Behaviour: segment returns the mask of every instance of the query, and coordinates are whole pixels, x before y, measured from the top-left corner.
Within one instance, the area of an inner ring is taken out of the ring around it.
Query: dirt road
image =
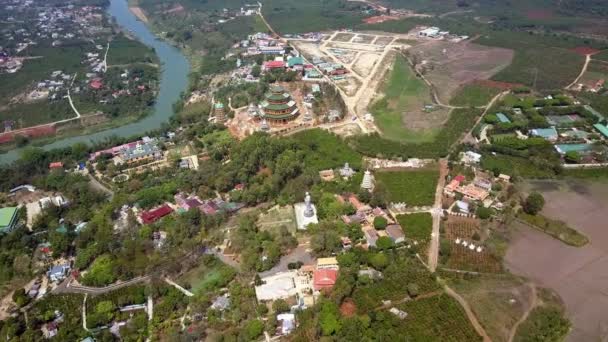
[[[439,161],[439,177],[436,189],[435,200],[432,211],[431,211],[433,222],[431,241],[428,253],[428,264],[431,272],[435,272],[438,262],[441,217],[442,213],[442,205],[443,189],[445,185],[445,178],[449,172],[446,158]]]
[[[586,71],[591,60],[591,56],[592,55],[588,54],[586,56],[585,62],[581,71],[575,80],[564,88],[567,89],[568,89],[576,85],[578,82],[582,77]]]
[[[484,342],[490,342],[492,341],[481,324],[480,324],[475,315],[471,309],[467,301],[463,298],[457,293],[445,284],[444,288],[447,294],[456,300],[463,308],[469,320],[478,334],[482,337]]]
[[[530,305],[519,320],[515,323],[511,329],[509,336],[508,342],[512,342],[519,326],[521,324],[527,319],[530,313],[537,305],[538,299],[536,286],[532,283],[528,283],[529,288],[530,286],[532,299]]]

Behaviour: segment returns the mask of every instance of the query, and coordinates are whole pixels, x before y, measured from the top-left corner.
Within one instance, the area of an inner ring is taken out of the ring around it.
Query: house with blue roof
[[[549,141],[556,141],[558,137],[558,133],[554,126],[549,128],[543,128],[531,129],[529,133],[533,136],[541,137]]]
[[[500,122],[501,123],[511,123],[511,120],[503,113],[497,113],[496,116]]]

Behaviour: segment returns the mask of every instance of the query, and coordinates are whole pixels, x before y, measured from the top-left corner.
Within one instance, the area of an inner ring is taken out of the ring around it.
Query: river
[[[151,113],[141,120],[130,124],[86,135],[71,137],[55,141],[42,147],[46,150],[67,147],[79,142],[90,143],[97,142],[111,136],[127,137],[144,133],[160,127],[162,123],[167,121],[173,113],[172,106],[179,98],[182,91],[186,90],[190,68],[188,60],[178,49],[161,40],[157,40],[155,35],[140,21],[132,14],[128,7],[127,0],[111,0],[107,11],[109,15],[115,18],[117,24],[147,46],[154,48],[161,64],[160,85],[157,98]],[[0,155],[0,163],[5,164],[18,159],[23,148],[18,148]]]

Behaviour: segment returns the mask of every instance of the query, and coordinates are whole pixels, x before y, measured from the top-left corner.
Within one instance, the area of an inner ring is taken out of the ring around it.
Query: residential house
[[[58,265],[52,266],[49,270],[47,274],[51,282],[59,282],[66,278],[69,272],[70,268],[71,268],[69,264],[65,264],[61,265]]]
[[[367,228],[369,229],[363,229],[364,236],[367,242],[368,246],[373,247],[375,247],[377,241],[379,237],[378,233],[375,229],[371,228]]]
[[[541,128],[533,129],[529,132],[531,135],[541,137],[549,141],[553,142],[557,140],[558,138],[558,133],[554,126],[549,128]]]
[[[163,217],[168,215],[172,213],[173,209],[169,206],[166,204],[163,205],[155,209],[148,211],[144,211],[140,216],[140,221],[144,224],[149,224],[153,223],[157,221]]]
[[[231,303],[229,294],[224,294],[226,295],[219,296],[214,300],[211,306],[212,309],[220,311],[224,311],[228,309],[229,308]]]
[[[318,258],[317,261],[317,270],[322,269],[339,269],[339,264],[336,258],[334,257],[328,257],[326,258]]]
[[[389,225],[385,228],[385,232],[386,232],[388,237],[396,244],[403,242],[405,240],[405,236],[401,227],[397,224],[392,224],[394,225]]]

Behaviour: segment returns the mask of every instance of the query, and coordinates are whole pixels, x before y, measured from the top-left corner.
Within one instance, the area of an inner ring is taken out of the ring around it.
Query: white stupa
[[[294,209],[296,216],[297,228],[301,230],[305,230],[308,225],[312,223],[316,224],[318,221],[316,208],[312,202],[310,194],[306,191],[304,202],[297,203],[294,205]]]
[[[370,171],[368,170],[366,170],[361,184],[361,188],[365,189],[369,191],[372,191],[374,187],[374,177]]]
[[[350,166],[348,162],[347,161],[344,165],[344,167],[339,170],[340,176],[346,179],[347,179],[351,177],[355,174],[355,172]]]

